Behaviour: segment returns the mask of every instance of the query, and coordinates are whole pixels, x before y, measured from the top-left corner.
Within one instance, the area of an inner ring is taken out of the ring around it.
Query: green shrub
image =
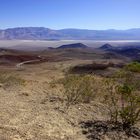
[[[140,74],[140,63],[138,62],[133,62],[125,66],[125,69],[132,72],[139,72]]]
[[[138,122],[139,120],[140,122],[140,95],[136,94],[133,92],[133,88],[130,86],[125,84],[123,85],[118,87],[118,92],[121,96],[120,101],[121,99],[121,107],[119,111],[120,117],[124,127],[127,127],[125,128],[132,126]]]
[[[136,87],[133,80],[131,78],[135,77],[134,76],[124,72],[123,75],[121,71],[121,77],[123,77],[123,79],[120,83],[120,79],[116,79],[116,78],[107,80],[106,85],[107,94],[105,97],[105,101],[108,106],[109,111],[110,119],[112,122],[117,123],[118,121],[121,122],[124,128],[128,128],[134,125],[139,121],[140,121],[140,96],[139,91]]]
[[[126,84],[134,88],[132,89],[135,90],[140,90],[140,77],[135,74],[134,72],[128,71],[124,69],[121,70],[116,73],[115,74],[113,78],[117,80],[115,81],[117,81],[121,84],[125,83]]]

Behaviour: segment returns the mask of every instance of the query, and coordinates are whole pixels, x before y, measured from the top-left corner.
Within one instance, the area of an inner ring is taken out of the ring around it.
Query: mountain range
[[[140,38],[140,28],[131,29],[125,30],[116,30],[112,29],[108,30],[96,30],[78,29],[65,29],[57,30],[41,27],[20,27],[16,28],[0,29],[0,40],[11,40],[15,39],[20,40],[139,40]]]

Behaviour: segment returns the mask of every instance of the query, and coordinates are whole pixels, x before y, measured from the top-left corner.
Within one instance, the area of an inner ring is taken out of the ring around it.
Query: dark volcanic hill
[[[106,40],[124,40],[122,39],[129,40],[136,40],[140,39],[140,28],[136,29],[122,30],[96,30],[78,29],[65,29],[57,30],[41,27],[21,27],[19,28],[11,28],[3,30],[0,30],[0,40],[9,40],[13,39],[26,40],[63,40],[61,39],[68,40]]]
[[[132,58],[134,60],[138,60],[139,62],[140,58],[140,49],[138,48],[129,48],[127,49],[121,50],[116,53],[118,53],[124,56],[126,56]]]
[[[69,49],[80,48],[84,49],[82,48],[87,48],[89,47],[81,43],[74,43],[76,44],[71,44],[63,45],[57,48],[58,49]]]
[[[106,44],[102,46],[98,49],[101,50],[102,50],[106,52],[107,53],[109,53],[113,55],[119,55],[127,57],[132,59],[133,60],[138,60],[139,62],[140,58],[140,46],[126,46],[114,47],[109,44]]]
[[[99,48],[99,49],[108,51],[113,49],[113,46],[109,44],[104,44],[104,45]]]

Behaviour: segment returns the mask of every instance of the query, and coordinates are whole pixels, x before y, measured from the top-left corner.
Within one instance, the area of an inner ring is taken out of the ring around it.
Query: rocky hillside
[[[104,50],[103,51],[112,53],[112,55],[120,55],[125,56],[132,59],[133,60],[135,60],[140,61],[140,46],[127,46],[123,45],[125,46],[115,47],[109,44],[106,44],[102,46],[98,49],[100,50]]]

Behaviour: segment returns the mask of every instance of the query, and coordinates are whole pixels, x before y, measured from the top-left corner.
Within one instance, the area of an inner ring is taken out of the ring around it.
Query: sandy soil
[[[82,132],[83,130],[80,124],[81,122],[91,120],[105,120],[107,119],[105,107],[101,104],[97,102],[93,102],[90,104],[78,104],[71,107],[69,111],[64,112],[64,106],[62,90],[61,86],[57,85],[54,87],[50,84],[54,81],[64,77],[64,71],[68,67],[77,63],[83,63],[83,61],[76,60],[74,61],[57,62],[49,63],[45,63],[34,65],[26,65],[23,70],[18,70],[14,67],[6,68],[1,67],[0,72],[4,72],[11,75],[15,75],[20,77],[26,81],[24,86],[13,87],[3,88],[1,84],[0,91],[0,140],[89,140]],[[115,139],[106,135],[101,138],[103,140],[112,140],[125,139],[130,140],[135,138],[129,138],[124,136],[120,138],[117,138],[118,133],[113,133]],[[84,64],[90,61],[85,61]]]

